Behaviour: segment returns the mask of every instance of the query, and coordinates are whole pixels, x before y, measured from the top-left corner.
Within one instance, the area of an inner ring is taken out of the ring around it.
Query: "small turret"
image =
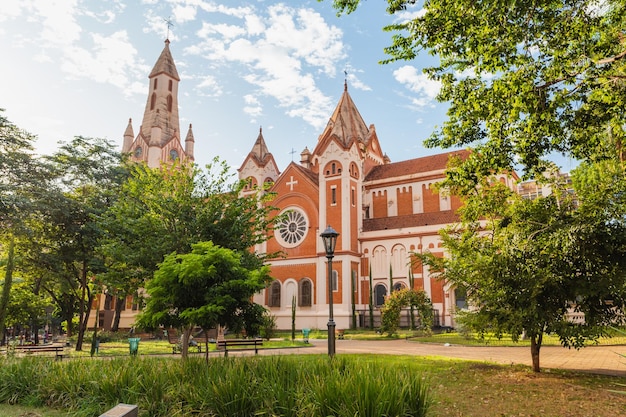
[[[187,157],[191,160],[194,160],[194,149],[195,141],[192,129],[192,124],[190,123],[188,131],[186,136],[185,143],[185,153]]]
[[[128,124],[124,133],[124,138],[123,142],[122,153],[126,153],[130,152],[130,148],[134,139],[134,134],[132,126],[132,120],[133,119],[129,118]]]

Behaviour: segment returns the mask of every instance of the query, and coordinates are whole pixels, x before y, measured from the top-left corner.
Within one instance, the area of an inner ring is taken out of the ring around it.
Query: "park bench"
[[[61,360],[65,355],[66,357],[64,346],[57,344],[56,345],[50,344],[45,345],[17,345],[10,348],[16,353],[32,354],[49,353],[55,353],[55,360]]]
[[[216,341],[218,351],[224,349],[224,356],[227,357],[228,355],[228,347],[245,347],[237,350],[254,350],[256,355],[258,352],[258,347],[263,346],[263,340],[259,338],[253,339],[225,339]],[[254,348],[248,348],[252,346]]]

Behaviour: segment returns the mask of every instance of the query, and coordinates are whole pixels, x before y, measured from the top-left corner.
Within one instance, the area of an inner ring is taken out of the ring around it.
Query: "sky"
[[[392,17],[385,12],[385,0],[364,1],[355,13],[338,17],[331,0],[276,1],[270,0],[3,0],[0,9],[0,36],[3,46],[0,74],[0,108],[12,123],[37,136],[36,150],[44,155],[54,153],[60,141],[68,142],[75,136],[106,138],[120,148],[129,118],[133,120],[134,132],[138,133],[148,95],[148,75],[168,39],[180,78],[178,102],[183,141],[189,124],[193,124],[196,163],[204,166],[217,156],[236,169],[240,167],[262,128],[265,140],[281,171],[292,161],[298,162],[303,148],[313,150],[347,83],[349,92],[367,125],[374,124],[383,150],[395,162],[445,151],[441,149],[426,149],[422,143],[445,119],[446,105],[435,101],[440,86],[423,75],[422,68],[438,63],[435,58],[423,53],[415,61],[380,64],[386,57],[384,48],[392,44],[392,33],[381,30],[384,26],[421,13],[418,5]],[[567,172],[570,168],[567,161],[558,164]]]

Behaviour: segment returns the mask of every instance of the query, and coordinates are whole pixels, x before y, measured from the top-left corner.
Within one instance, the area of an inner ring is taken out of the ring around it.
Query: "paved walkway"
[[[375,353],[400,355],[437,356],[482,361],[504,364],[522,364],[531,366],[532,362],[529,347],[475,347],[455,345],[447,346],[439,344],[428,344],[404,340],[375,341],[353,340],[336,340],[336,354],[349,353]],[[626,346],[591,346],[579,350],[569,349],[557,346],[543,346],[540,353],[540,365],[543,370],[555,368],[626,377],[626,359],[618,355],[626,353]],[[312,347],[297,349],[264,349],[260,351],[264,354],[314,354],[327,353],[327,340],[311,340]]]

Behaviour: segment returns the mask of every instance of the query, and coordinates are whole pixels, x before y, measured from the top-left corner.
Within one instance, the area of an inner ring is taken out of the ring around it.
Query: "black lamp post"
[[[332,260],[334,256],[336,243],[339,233],[333,229],[329,224],[325,231],[320,235],[323,241],[328,262],[328,286],[329,308],[328,335],[328,355],[332,357],[335,353],[335,324],[333,314],[333,302],[332,267]]]

